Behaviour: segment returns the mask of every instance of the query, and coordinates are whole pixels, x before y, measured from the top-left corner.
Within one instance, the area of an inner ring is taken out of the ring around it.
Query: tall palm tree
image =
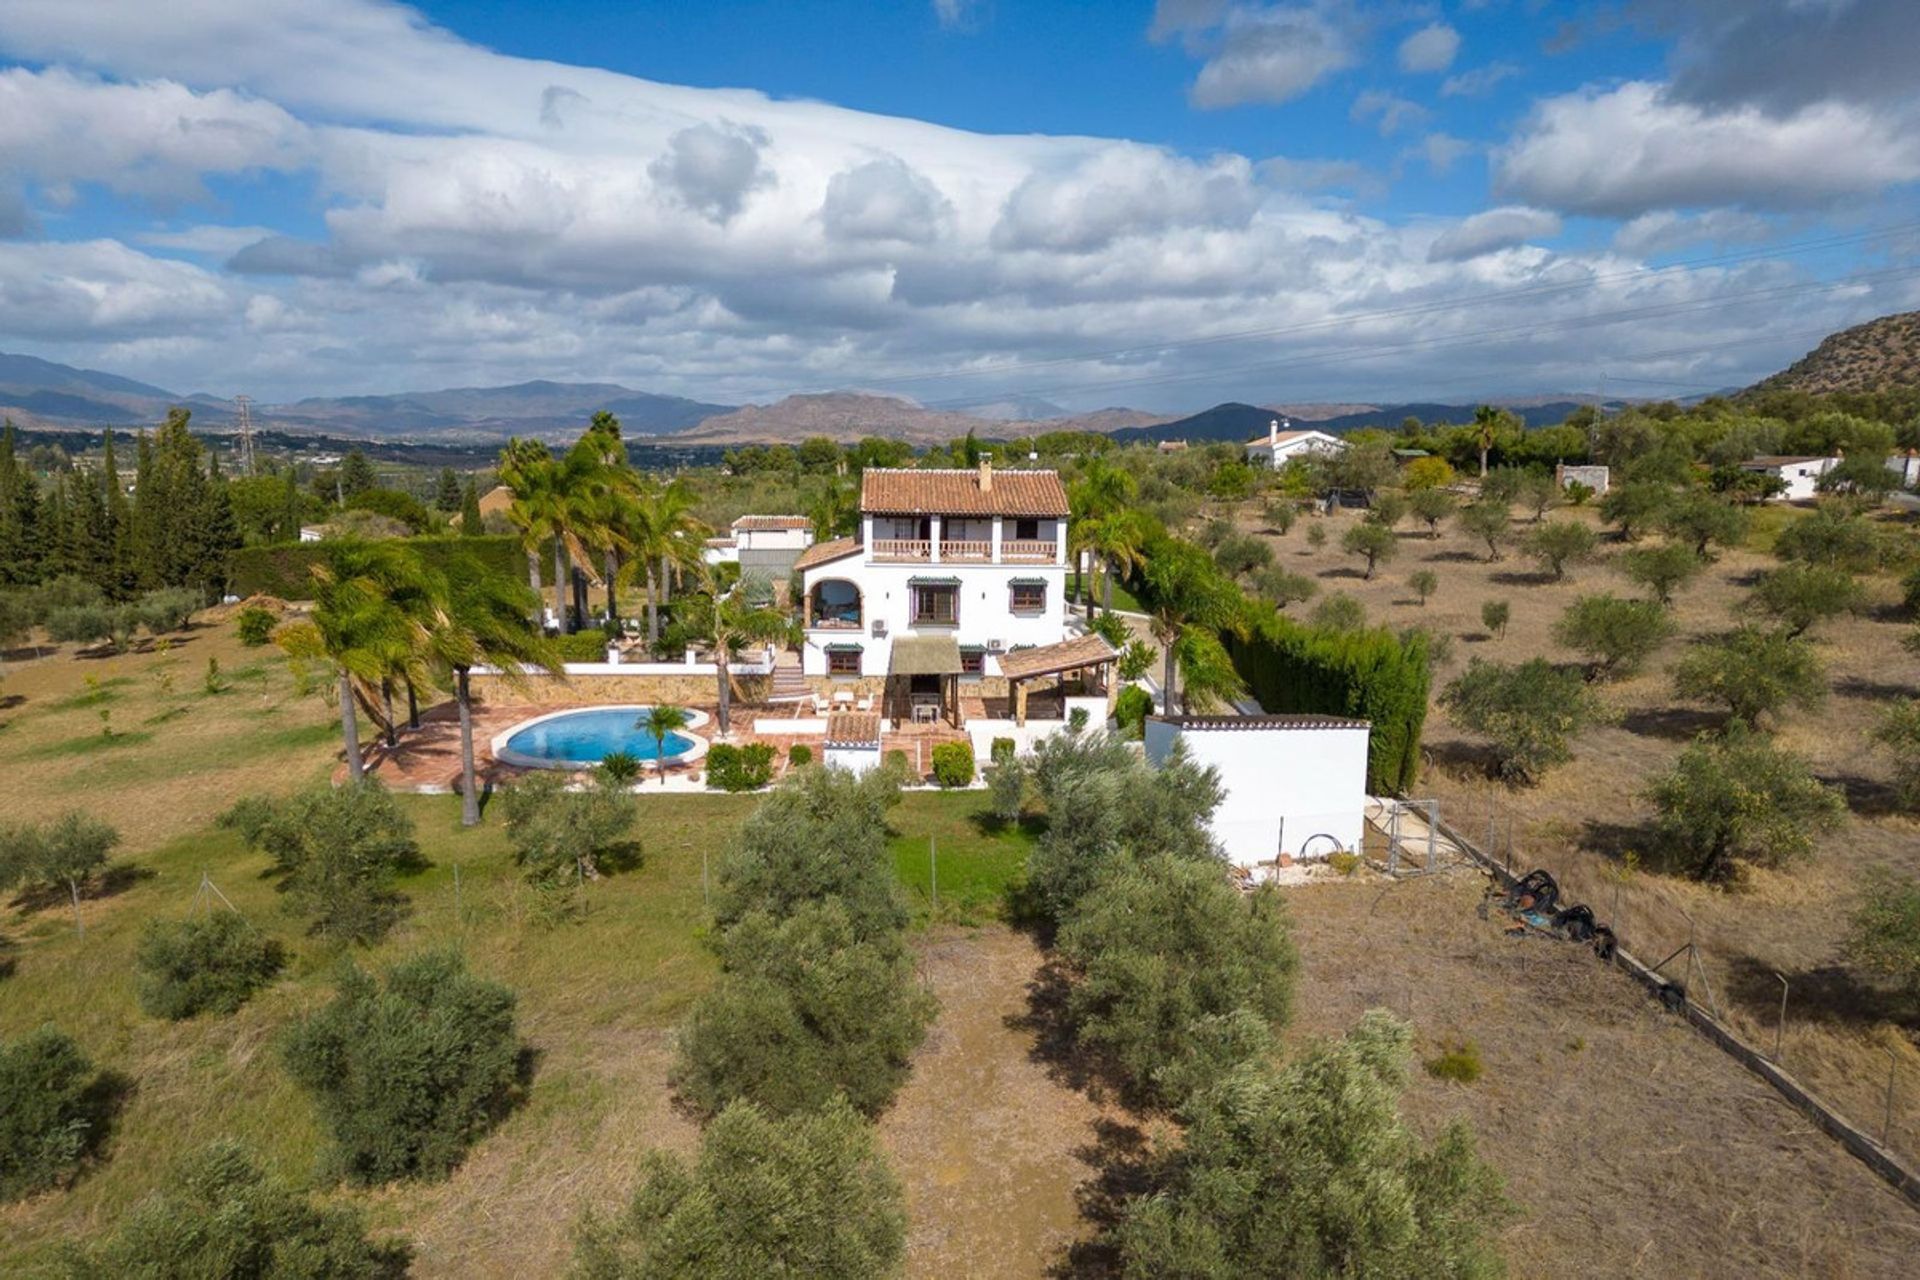
[[[1137,482],[1132,473],[1113,464],[1103,454],[1095,453],[1086,460],[1070,491],[1069,551],[1078,567],[1082,554],[1092,552],[1097,558],[1094,542],[1101,523],[1128,509],[1128,505],[1137,494]],[[1092,618],[1093,602],[1089,574],[1081,578],[1080,585],[1087,616]],[[1111,587],[1109,581],[1108,606],[1110,610]]]
[[[599,555],[606,596],[606,611],[609,621],[619,621],[616,587],[622,557],[632,553],[631,531],[635,524],[633,507],[640,489],[639,474],[630,463],[618,418],[607,410],[594,413],[590,426],[575,448],[587,452],[599,465],[599,474],[590,492],[582,495],[583,519],[582,537]]]
[[[537,600],[543,590],[541,557],[547,544],[557,533],[559,496],[556,485],[556,469],[550,450],[542,442],[513,438],[502,451],[499,473],[501,481],[514,495],[506,514],[509,521],[518,532],[528,565],[528,580]]]
[[[703,526],[694,514],[694,496],[684,483],[676,481],[640,492],[629,513],[632,523],[628,533],[632,557],[622,571],[629,586],[636,573],[643,577],[648,600],[648,638],[650,645],[659,639],[659,608],[664,596],[668,569],[675,564],[688,571],[697,571],[701,565]]]
[[[462,824],[470,827],[480,822],[479,794],[475,764],[470,676],[474,666],[484,665],[515,688],[524,686],[530,666],[559,678],[564,669],[555,645],[527,622],[530,614],[540,603],[537,593],[497,574],[469,557],[455,561],[445,581],[446,608],[444,623],[432,632],[430,651],[435,667],[451,674],[460,727],[462,774]]]
[[[1237,623],[1234,594],[1208,554],[1198,546],[1171,538],[1156,543],[1146,561],[1145,581],[1152,632],[1164,651],[1164,699],[1169,713],[1175,704],[1177,663],[1183,655],[1193,659],[1203,656],[1188,637],[1193,630],[1226,628]]]
[[[1087,545],[1102,566],[1104,600],[1102,607],[1105,613],[1112,613],[1115,575],[1131,572],[1145,564],[1144,550],[1148,535],[1148,524],[1139,510],[1123,507],[1111,511],[1091,522]]]
[[[343,737],[350,778],[357,783],[364,775],[355,708],[356,701],[378,720],[383,716],[373,697],[397,677],[423,686],[430,681],[428,658],[433,629],[445,619],[432,579],[412,550],[397,542],[364,543],[343,539],[329,544],[326,557],[313,566],[314,606],[309,621],[281,628],[275,639],[291,657],[328,661],[337,673]],[[390,727],[390,706],[384,712]]]
[[[792,635],[794,621],[778,609],[752,604],[740,583],[729,590],[721,589],[712,567],[701,565],[702,593],[694,597],[688,619],[693,631],[709,643],[717,670],[718,720],[720,734],[730,733],[731,661],[739,647],[747,643],[783,640]]]
[[[1482,404],[1475,410],[1473,422],[1473,439],[1479,454],[1479,476],[1483,479],[1487,476],[1489,455],[1502,423],[1502,412],[1491,405]]]
[[[651,706],[636,726],[647,732],[656,742],[656,766],[662,786],[666,781],[666,758],[664,752],[664,742],[668,736],[686,727],[691,719],[683,708],[663,704]]]
[[[558,496],[553,508],[556,599],[566,633],[577,631],[584,622],[574,594],[575,565],[592,563],[593,551],[589,541],[604,511],[602,499],[611,474],[594,439],[584,436],[555,463],[554,484]]]

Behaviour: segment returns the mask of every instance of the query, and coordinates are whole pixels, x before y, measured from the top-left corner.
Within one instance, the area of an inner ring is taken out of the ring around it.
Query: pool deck
[[[401,729],[396,747],[390,751],[381,740],[363,745],[363,760],[370,774],[392,790],[424,794],[453,794],[459,792],[461,773],[460,742],[457,709],[451,700],[422,711],[419,729]],[[484,791],[499,786],[528,771],[495,759],[490,746],[495,737],[530,719],[563,711],[605,709],[606,702],[506,703],[478,705],[474,708],[473,729],[476,774]],[[796,743],[811,746],[817,759],[823,743],[820,733],[778,732],[794,723],[792,708],[734,704],[730,710],[732,732],[723,739],[717,733],[717,708],[707,704],[693,708],[707,713],[711,720],[692,732],[712,742],[765,743],[774,746],[776,778],[786,771],[788,749]],[[930,748],[940,742],[966,740],[965,733],[944,725],[903,725],[897,730],[889,728],[883,741],[885,748],[904,750],[923,774],[930,770]],[[701,760],[668,765],[665,790],[703,791]],[[649,763],[640,780],[649,788],[661,789],[658,772]],[[336,784],[345,781],[346,766],[343,758],[332,773]],[[756,728],[764,720],[770,731]]]

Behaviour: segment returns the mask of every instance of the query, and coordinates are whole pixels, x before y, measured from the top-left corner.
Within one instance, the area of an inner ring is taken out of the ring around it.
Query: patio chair
[[[874,704],[874,697],[870,694],[859,698],[856,703],[856,710],[863,713],[872,711]]]
[[[831,710],[831,704],[828,699],[816,693],[810,698],[815,715],[827,715]]]

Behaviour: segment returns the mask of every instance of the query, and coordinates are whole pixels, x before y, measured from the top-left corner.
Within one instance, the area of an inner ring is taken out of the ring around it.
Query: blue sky
[[[1920,90],[1905,63],[1920,42],[1920,7],[1907,0],[1620,0],[1608,3],[1165,0],[1158,4],[940,0],[936,3],[434,3],[280,0],[12,0],[0,10],[0,346],[173,386],[273,399],[532,379],[595,379],[731,402],[840,387],[874,387],[944,406],[1029,396],[1072,408],[1497,396],[1585,390],[1674,395],[1743,383],[1795,357],[1827,329],[1920,304]]]

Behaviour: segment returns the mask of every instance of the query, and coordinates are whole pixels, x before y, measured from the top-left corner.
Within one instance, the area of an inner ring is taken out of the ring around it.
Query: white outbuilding
[[[877,767],[881,761],[881,717],[877,712],[834,712],[828,718],[823,742],[824,753],[823,764],[848,770],[859,777]]]
[[[1232,862],[1247,869],[1272,864],[1282,855],[1316,860],[1336,851],[1359,851],[1365,823],[1369,723],[1362,720],[1298,714],[1245,716],[1152,716],[1144,723],[1146,757],[1158,765],[1180,744],[1194,761],[1217,769],[1224,795],[1210,822],[1211,834]]]
[[[1762,455],[1740,464],[1741,470],[1775,477],[1783,487],[1777,498],[1786,501],[1805,501],[1817,496],[1819,479],[1842,461],[1839,456],[1794,456]]]

